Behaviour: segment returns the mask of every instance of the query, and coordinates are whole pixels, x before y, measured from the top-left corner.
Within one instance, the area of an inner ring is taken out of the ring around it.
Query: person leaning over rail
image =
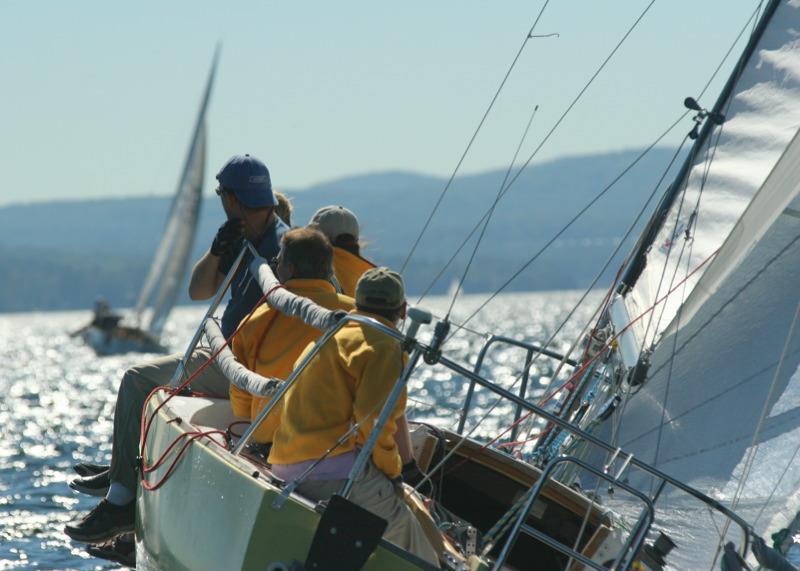
[[[263,304],[241,328],[232,341],[232,351],[237,360],[247,368],[263,376],[284,379],[289,376],[298,357],[308,344],[314,342],[323,332],[296,318],[290,317]],[[319,231],[308,228],[291,229],[284,235],[276,269],[277,277],[288,291],[310,299],[325,309],[351,311],[354,307],[354,299],[337,293],[330,280],[332,273],[332,248],[327,238]],[[231,384],[230,389],[230,400],[233,411],[236,416],[254,420],[269,401],[269,397],[256,397]],[[275,408],[253,434],[253,442],[263,444],[271,443],[280,418],[280,408]]]
[[[331,205],[319,209],[312,217],[308,225],[318,229],[326,235],[334,247],[334,270],[336,279],[342,290],[348,296],[354,296],[357,281],[364,273],[376,265],[360,256],[359,224],[355,215],[349,210],[341,206]]]
[[[80,492],[106,497],[78,522],[69,523],[64,532],[77,541],[99,543],[134,528],[140,428],[143,407],[149,393],[157,387],[169,384],[182,356],[172,355],[132,367],[126,371],[119,388],[114,417],[113,442],[110,468],[72,481],[69,486]],[[289,228],[274,214],[275,204],[269,172],[263,162],[249,155],[233,156],[215,176],[219,184],[217,189],[227,220],[219,229],[210,248],[193,268],[189,286],[189,296],[196,300],[210,298],[216,293],[239,253],[245,238],[253,243],[261,256],[271,259],[278,254],[280,238]],[[240,322],[261,299],[262,293],[257,282],[247,270],[240,270],[231,285],[231,294],[221,319],[221,329],[226,338],[231,336]],[[214,362],[191,382],[192,390],[215,394],[228,394],[228,382]],[[190,374],[208,361],[211,353],[206,349],[197,349],[187,364],[186,371]],[[86,465],[77,465],[76,472],[98,471]]]
[[[329,453],[296,487],[299,493],[318,502],[341,490],[354,463],[359,447],[366,442],[385,401],[407,362],[407,357],[398,342],[377,330],[355,322],[348,322],[319,350],[300,374],[284,398],[281,421],[275,433],[269,458],[274,474],[287,481],[297,480],[316,460]],[[368,463],[356,481],[349,499],[387,521],[385,539],[437,566],[438,556],[419,523],[404,501],[402,491],[395,488],[404,462],[413,458],[405,411],[405,391],[388,422],[384,426]],[[386,268],[373,268],[364,273],[356,287],[356,313],[370,317],[393,329],[405,315],[406,305],[402,277]],[[359,429],[336,448],[337,443],[355,423]]]

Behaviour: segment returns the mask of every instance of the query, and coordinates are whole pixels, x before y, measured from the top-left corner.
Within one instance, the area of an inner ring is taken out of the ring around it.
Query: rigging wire
[[[506,171],[495,198],[489,210],[479,236],[456,289],[455,290],[446,315],[445,320],[448,320],[458,297],[460,291],[465,281],[496,208],[502,196],[503,189],[512,171],[531,126],[539,108],[538,103],[534,108],[518,144],[513,157]]]
[[[506,194],[554,133],[579,101],[641,21],[650,9],[656,0],[652,0],[634,22],[580,90],[531,154],[501,192],[497,202]],[[488,210],[476,224],[441,271],[437,275],[419,299],[417,303],[421,302],[444,272],[471,238],[480,226],[489,215]],[[634,163],[642,157],[638,157]],[[625,169],[623,174],[629,170]]]
[[[704,260],[672,290],[667,293],[635,318],[628,325],[606,342],[602,349],[586,363],[581,366],[573,375],[576,376],[580,374],[620,337],[624,333],[632,326],[651,312],[655,310],[658,305],[663,302],[687,280],[700,270],[716,256],[719,250],[715,250]],[[502,397],[498,397],[492,406],[472,428],[455,443],[451,449],[442,459],[438,464],[429,470],[428,474],[417,485],[416,490],[425,482],[429,480],[434,473],[443,467],[446,463],[469,438],[494,409],[503,400]],[[518,422],[522,421],[523,417]]]
[[[761,2],[759,6],[754,10],[741,28],[733,41],[717,66],[698,94],[697,99],[701,99],[708,89],[724,65],[752,22],[757,23],[758,19],[757,16],[760,10]],[[615,416],[612,427],[612,443],[616,444],[621,427],[622,422],[629,398],[632,394],[632,388],[628,387],[620,410]],[[717,144],[719,140],[719,135],[718,133]],[[710,162],[707,167],[710,168]],[[708,170],[705,171],[707,176]],[[686,160],[694,160],[690,158]]]
[[[738,298],[756,279],[781,258],[793,247],[800,242],[800,235],[798,235],[758,269],[751,278],[736,291],[703,323],[698,326],[696,331],[683,340],[677,351],[679,353],[700,334],[704,331],[707,326],[738,299]],[[718,399],[728,395],[727,389],[698,403],[681,414],[671,418],[667,425],[677,422],[686,415],[694,412]],[[710,451],[717,448],[705,448],[689,453],[667,458],[664,463],[687,458]],[[735,389],[744,384],[750,382],[766,371],[770,366],[757,371],[752,375],[729,387],[729,389]],[[627,447],[656,430],[655,427],[621,444],[623,448]],[[738,438],[719,443],[723,445],[728,445],[741,439]],[[666,364],[659,366],[651,376],[657,375]]]
[[[752,22],[753,28],[751,35],[755,30],[758,21],[758,17],[763,0],[762,0],[741,28],[733,41],[712,74],[698,94],[697,99],[701,99],[706,92],[717,75]],[[717,132],[717,138],[713,148],[712,159],[706,163],[706,167],[702,181],[700,192],[701,194],[708,176],[713,159],[713,155],[715,155],[722,129]],[[729,100],[726,113],[730,106],[731,101]],[[688,176],[687,178],[687,186],[688,184]]]
[[[433,218],[450,188],[461,166],[495,104],[500,94],[523,52],[529,40],[536,37],[533,33],[541,18],[550,0],[545,1],[528,33],[522,43],[518,51],[501,82],[462,154],[451,175],[440,194],[431,212],[419,233],[400,269],[400,273],[403,273],[414,254],[421,240],[428,228]]]
[[[731,503],[731,509],[735,510],[744,491],[745,486],[751,472],[759,446],[758,440],[770,409],[770,405],[778,385],[779,378],[792,341],[800,313],[800,301],[796,307],[795,313],[788,331],[780,357],[757,424],[751,440],[738,486]],[[730,521],[726,519],[718,546],[718,553],[721,548],[730,525]]]
[[[515,387],[543,353],[552,343],[563,328],[582,304],[606,271],[627,239],[633,231],[646,210],[681,151],[682,147],[686,142],[686,136],[676,151],[652,191],[635,218],[626,231],[619,243],[576,304],[554,332],[531,360],[512,384],[511,388]],[[675,121],[617,177],[606,188],[603,192],[607,191],[612,186],[620,179],[661,140],[678,125],[689,112],[685,112]],[[471,435],[486,419],[494,409],[498,406],[502,399],[497,399],[490,408],[467,435]],[[459,324],[454,324],[456,328],[450,337],[466,327],[466,321]],[[490,300],[488,300],[471,315],[470,319],[482,309]],[[595,320],[594,314],[589,320],[584,330]],[[563,366],[565,359],[561,361],[559,369]],[[615,284],[611,285],[612,290]]]
[[[653,189],[653,190],[620,240],[617,246],[611,253],[602,267],[588,287],[586,291],[573,310],[561,326],[562,328],[571,316],[583,302],[609,267],[638,224],[661,185],[679,156],[688,138],[687,134],[676,150]],[[596,318],[592,316],[560,363],[553,377],[556,378],[564,363]],[[608,295],[602,305],[607,305],[610,300],[610,296],[620,277],[622,266],[614,279],[608,291]],[[688,114],[685,112],[660,136],[663,137],[676,126]],[[647,153],[660,139],[657,139],[641,156]],[[544,347],[545,350],[555,337],[555,333]],[[536,359],[537,355],[523,372],[523,374],[527,371]],[[530,430],[534,428],[533,423]]]
[[[680,255],[673,274],[672,283],[676,277],[683,252],[688,240],[690,240],[689,247],[689,252],[686,262],[686,272],[688,273],[693,254],[694,240],[690,235],[693,226],[697,229],[700,212],[700,204],[710,173],[711,167],[714,162],[724,128],[724,123],[718,130],[710,153],[706,152],[706,160],[697,198],[693,212],[685,230],[685,236]],[[663,428],[666,418],[666,405],[672,380],[673,366],[675,358],[680,326],[680,321],[686,297],[686,288],[684,287],[681,302],[675,317],[676,325],[669,363],[661,416],[654,456],[654,464],[658,466],[658,458],[663,435]],[[666,306],[665,304],[658,321],[655,332],[659,331]],[[733,99],[729,99],[725,109],[727,114]]]
[[[685,112],[674,122],[649,146],[643,151],[618,175],[607,185],[574,216],[508,279],[461,323],[465,325],[481,311],[538,258],[586,212],[597,202],[645,156],[654,147],[687,116],[689,111]],[[637,223],[643,212],[640,212],[637,216]],[[614,253],[621,247],[621,241]]]

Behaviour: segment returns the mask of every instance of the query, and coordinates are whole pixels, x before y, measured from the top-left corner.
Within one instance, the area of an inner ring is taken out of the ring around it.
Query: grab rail
[[[512,338],[503,336],[491,335],[484,344],[479,353],[473,372],[480,375],[486,354],[492,345],[500,343],[526,349],[526,359],[519,394],[520,398],[525,398],[527,391],[530,369],[535,353],[563,361],[572,367],[576,367],[579,363],[554,351]],[[464,429],[467,417],[470,409],[476,383],[471,381],[468,388],[456,433],[462,434]],[[515,410],[515,418],[510,438],[511,442],[516,440],[518,431],[518,423],[522,413],[522,407],[518,405]]]
[[[421,356],[425,353],[428,364],[439,364],[471,381],[470,388],[479,385],[516,405],[518,414],[523,408],[581,439],[616,456],[620,450],[578,427],[571,424],[563,418],[499,386],[479,374],[488,346],[496,342],[503,342],[547,354],[543,349],[508,338],[497,336],[489,339],[482,350],[473,372],[441,354],[438,349],[425,344],[369,317],[353,314],[346,314],[329,320],[330,325],[278,389],[271,400],[252,423],[231,452],[235,455],[240,454],[254,432],[278,404],[309,363],[329,339],[347,323],[355,322],[379,331],[403,344],[404,349],[413,351],[413,356],[394,385],[368,440],[361,450],[343,491],[346,495],[371,455],[372,449],[395,404]],[[630,455],[625,462],[623,470],[630,464],[661,481],[656,498],[667,483],[683,491],[734,522],[741,528],[744,536],[742,552],[746,553],[749,547],[752,528],[738,515],[714,499]],[[171,384],[179,381],[185,373],[185,365],[203,333],[205,321],[212,316],[242,262],[248,244],[239,255],[220,287],[210,307],[204,317],[174,375]],[[559,458],[550,462],[535,486],[532,497],[538,494],[555,466],[568,461]],[[625,549],[630,550],[630,543],[640,546],[650,526],[642,521],[636,529],[643,528],[640,533],[632,534]],[[266,275],[266,283],[277,282],[266,264],[255,263],[250,267]],[[304,298],[304,308],[317,315],[331,313]],[[295,486],[289,484],[273,504],[278,510]],[[622,569],[627,569],[630,563],[623,552],[615,563],[623,564]],[[597,469],[575,458],[564,457],[596,473]],[[517,522],[515,534],[521,529],[531,533],[522,519]],[[641,499],[642,494],[631,487],[629,492]],[[628,485],[617,481],[615,476],[615,485],[628,489]],[[600,474],[601,478],[608,479],[607,474]],[[555,358],[564,358],[557,354],[551,356]],[[549,544],[554,540],[548,538],[545,542]],[[578,364],[564,359],[573,366]],[[535,536],[540,532],[533,530]]]
[[[642,513],[632,528],[628,538],[611,569],[627,569],[635,554],[639,552],[654,518],[654,501],[660,494],[664,484],[663,480],[653,499],[619,479],[624,468],[615,476],[609,475],[606,471],[602,471],[575,457],[569,456],[562,456],[550,462],[542,473],[534,486],[529,490],[526,502],[519,514],[504,546],[496,560],[493,571],[501,570],[513,547],[520,533],[524,531],[562,553],[594,569],[603,570],[608,568],[589,559],[584,555],[552,538],[525,523],[535,503],[555,469],[562,463],[573,463],[638,498],[644,505]]]

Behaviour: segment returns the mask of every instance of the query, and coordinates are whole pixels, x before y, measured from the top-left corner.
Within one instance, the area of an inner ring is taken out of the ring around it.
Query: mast
[[[707,119],[673,183],[669,186],[636,244],[617,291],[623,296],[634,287],[646,264],[646,257],[658,232],[665,223],[667,215],[684,187],[683,181],[687,178],[694,164],[694,160],[708,141],[716,125]],[[781,0],[771,0],[762,15],[745,48],[710,113],[724,114],[724,109],[742,73],[759,43]]]

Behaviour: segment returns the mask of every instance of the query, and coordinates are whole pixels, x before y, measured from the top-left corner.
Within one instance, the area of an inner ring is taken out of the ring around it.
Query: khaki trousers
[[[402,496],[386,475],[369,462],[353,486],[349,500],[386,520],[388,525],[383,538],[439,568],[438,555],[427,538],[421,526],[406,504]],[[340,491],[346,480],[307,480],[297,486],[297,490],[301,495],[316,501],[321,501]]]
[[[136,459],[139,454],[140,430],[143,408],[148,395],[157,387],[168,385],[183,355],[175,354],[132,367],[125,372],[119,388],[114,417],[112,457],[111,461],[110,476],[111,481],[118,482],[135,493],[138,482]],[[191,386],[193,390],[228,397],[229,383],[213,361],[209,366],[192,381]],[[189,375],[206,363],[211,354],[207,348],[197,348],[188,363],[186,368]]]

